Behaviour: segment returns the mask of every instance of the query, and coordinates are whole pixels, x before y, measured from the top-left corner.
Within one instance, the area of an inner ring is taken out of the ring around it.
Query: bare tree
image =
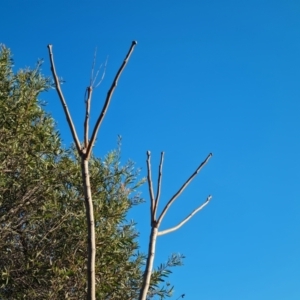
[[[60,81],[57,75],[53,56],[52,45],[48,45],[48,49],[52,73],[55,83],[55,87],[64,110],[65,115],[78,153],[81,158],[81,163],[82,179],[85,197],[86,217],[88,228],[88,251],[87,274],[87,300],[95,300],[95,262],[96,252],[95,229],[93,205],[90,182],[89,161],[98,131],[104,118],[110,103],[112,96],[117,85],[122,72],[127,64],[137,42],[133,41],[127,54],[115,77],[111,86],[107,93],[106,99],[101,112],[92,131],[91,137],[89,139],[89,127],[90,107],[93,89],[96,87],[95,82],[95,78],[91,78],[91,82],[86,91],[86,111],[84,125],[84,142],[81,144],[77,135],[76,130],[69,111],[61,88]]]
[[[95,300],[95,261],[96,251],[95,230],[93,206],[90,181],[89,166],[89,161],[98,131],[104,118],[110,103],[112,96],[122,72],[127,64],[137,42],[133,41],[127,54],[115,77],[113,82],[107,94],[105,102],[94,127],[90,139],[89,136],[90,108],[93,89],[100,85],[95,83],[98,71],[93,79],[93,75],[95,60],[93,66],[90,84],[86,90],[86,107],[84,125],[84,137],[82,145],[80,142],[60,85],[60,81],[57,75],[55,67],[52,49],[52,45],[48,45],[49,54],[52,74],[55,82],[55,87],[64,110],[67,121],[78,153],[81,159],[81,164],[82,180],[85,198],[86,217],[88,228],[88,240],[87,285],[87,300]],[[147,294],[149,290],[155,254],[156,241],[157,237],[174,231],[178,229],[209,203],[212,197],[208,196],[205,202],[198,207],[185,218],[177,225],[166,230],[159,231],[159,227],[169,208],[181,194],[209,160],[212,156],[211,152],[207,157],[168,202],[157,219],[156,215],[160,196],[164,153],[162,151],[159,167],[158,180],[156,196],[154,194],[151,171],[151,164],[150,162],[151,154],[148,150],[147,155],[148,184],[151,203],[150,207],[151,225],[151,229],[147,259],[140,292],[139,300],[146,300]],[[184,298],[184,294],[180,296]]]
[[[151,155],[150,151],[147,151],[147,156],[148,184],[150,197],[150,201],[151,233],[150,232],[147,260],[144,273],[142,286],[139,297],[139,300],[146,300],[147,295],[150,285],[151,277],[155,255],[156,241],[157,237],[174,231],[178,229],[188,221],[198,212],[206,206],[211,200],[212,196],[208,196],[205,202],[198,207],[193,211],[177,225],[171,228],[159,232],[159,227],[163,219],[167,212],[170,207],[200,171],[209,160],[213,156],[211,152],[206,158],[199,166],[196,170],[186,181],[167,203],[158,218],[156,217],[157,211],[160,195],[161,189],[162,171],[164,155],[164,152],[161,153],[158,175],[158,179],[156,195],[155,197],[154,194],[151,171]]]

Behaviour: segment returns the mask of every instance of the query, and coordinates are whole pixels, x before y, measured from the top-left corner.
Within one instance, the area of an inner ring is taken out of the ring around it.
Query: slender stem
[[[49,55],[50,59],[51,69],[55,83],[56,90],[57,92],[63,107],[68,124],[70,128],[71,132],[74,142],[79,154],[81,153],[81,149],[79,140],[77,135],[76,130],[69,111],[61,89],[59,80],[56,72],[53,55],[52,49],[52,45],[50,44],[46,47],[48,47]]]
[[[178,229],[182,226],[193,217],[196,213],[204,208],[210,201],[212,197],[213,196],[208,196],[205,202],[197,208],[191,213],[182,221],[176,226],[173,227],[165,230],[161,231],[158,232],[158,236],[159,236],[170,233]]]
[[[123,63],[119,69],[109,90],[102,110],[98,118],[91,136],[90,142],[87,149],[86,155],[89,157],[91,153],[91,150],[94,144],[98,131],[103,120],[110,103],[113,93],[116,87],[121,74],[127,64],[137,42],[133,41],[129,50],[123,62]]]
[[[88,256],[87,275],[88,279],[87,288],[87,300],[95,300],[95,264],[96,250],[95,231],[94,216],[92,199],[90,182],[90,178],[88,160],[82,155],[81,161],[82,177],[84,188],[85,199],[86,213],[88,232]]]
[[[101,84],[103,80],[105,75],[107,62],[108,58],[107,57],[105,64],[104,63],[104,68],[101,78],[97,84],[96,85],[96,80],[100,71],[102,67],[102,63],[99,68],[100,69],[98,69],[96,74],[95,77],[93,84],[94,87],[96,88]]]
[[[164,152],[161,152],[161,156],[158,175],[157,193],[156,196],[155,201],[154,212],[153,210],[154,219],[156,219],[157,208],[158,206],[160,196],[161,188],[162,173],[162,169],[164,156]]]
[[[84,138],[85,150],[88,146],[89,126],[90,109],[91,99],[93,89],[92,86],[89,86],[87,89],[86,109],[86,112],[84,126]]]
[[[150,196],[151,204],[150,209],[151,223],[151,227],[155,219],[154,214],[154,210],[155,202],[153,188],[152,178],[151,171],[151,161],[150,163],[151,156],[151,152],[149,151],[147,151],[147,164],[148,176],[147,176],[149,192]]]

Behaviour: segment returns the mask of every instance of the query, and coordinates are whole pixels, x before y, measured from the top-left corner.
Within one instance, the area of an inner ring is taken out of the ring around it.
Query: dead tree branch
[[[167,211],[174,202],[180,195],[185,189],[189,184],[201,170],[209,160],[212,156],[212,153],[210,153],[207,157],[199,166],[196,170],[188,179],[177,192],[178,193],[175,193],[173,197],[172,197],[164,208],[158,220],[159,225],[160,224],[165,215]]]
[[[151,155],[150,151],[147,151],[147,157],[148,183],[149,191],[151,202],[150,208],[151,226],[151,231],[149,239],[148,253],[147,258],[143,279],[142,285],[139,296],[139,300],[146,300],[148,291],[150,286],[152,272],[155,254],[156,241],[158,236],[170,233],[178,229],[191,219],[196,213],[204,208],[211,200],[212,196],[208,196],[205,202],[197,208],[192,212],[176,226],[162,231],[158,231],[161,223],[169,208],[185,189],[189,184],[201,170],[209,160],[213,156],[211,152],[207,157],[199,166],[196,170],[187,180],[168,202],[165,206],[163,210],[158,219],[156,219],[156,214],[160,196],[161,187],[162,171],[164,152],[161,153],[161,157],[159,166],[158,177],[157,191],[155,199],[154,198],[151,169],[150,158],[151,160]]]
[[[187,217],[176,226],[173,227],[166,230],[160,231],[158,232],[158,236],[159,236],[170,233],[178,229],[188,221],[198,212],[204,208],[209,202],[212,198],[212,196],[208,196],[205,202],[188,215]]]
[[[133,41],[131,46],[127,54],[123,63],[119,69],[111,86],[111,87],[108,92],[107,95],[102,111],[99,116],[97,120],[96,124],[92,133],[91,139],[86,152],[87,157],[89,157],[91,153],[91,150],[94,144],[98,131],[103,120],[110,103],[113,93],[118,83],[120,76],[126,65],[127,64],[137,42]]]
[[[49,54],[51,66],[51,69],[55,83],[56,90],[58,94],[64,110],[67,121],[71,131],[76,148],[81,158],[81,167],[83,187],[85,199],[86,216],[88,231],[88,252],[87,275],[87,300],[95,300],[95,294],[96,290],[95,283],[95,267],[96,251],[95,228],[93,204],[90,182],[89,161],[99,128],[109,106],[112,96],[122,72],[124,69],[137,42],[133,41],[124,61],[119,69],[109,90],[102,110],[94,127],[90,141],[89,139],[89,131],[90,109],[92,94],[94,86],[98,73],[96,74],[95,79],[91,78],[90,85],[87,89],[86,104],[86,111],[84,125],[84,145],[82,149],[69,111],[61,89],[59,80],[55,68],[52,49],[52,45],[48,45]],[[92,76],[93,78],[95,63],[95,58],[96,54],[95,52],[92,70]],[[101,81],[96,87],[100,84],[103,78],[104,74],[103,75]]]

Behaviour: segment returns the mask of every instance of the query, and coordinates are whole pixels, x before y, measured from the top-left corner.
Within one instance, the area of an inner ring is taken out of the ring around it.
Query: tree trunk
[[[96,249],[95,232],[94,215],[92,197],[91,193],[90,178],[88,161],[83,154],[81,159],[82,177],[83,181],[85,198],[86,214],[87,223],[88,231],[88,259],[87,270],[88,274],[87,291],[87,300],[95,300],[95,263]]]
[[[146,300],[147,294],[149,289],[151,278],[155,254],[156,240],[158,232],[158,228],[154,225],[151,230],[151,232],[149,244],[147,259],[145,272],[144,273],[143,282],[141,290],[139,297],[139,300]]]

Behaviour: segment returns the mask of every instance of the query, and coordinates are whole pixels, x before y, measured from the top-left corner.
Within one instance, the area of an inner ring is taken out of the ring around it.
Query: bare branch
[[[158,181],[157,192],[155,200],[154,198],[153,187],[151,175],[151,168],[150,159],[151,155],[150,151],[147,151],[148,184],[151,201],[151,209],[150,213],[151,217],[151,233],[149,239],[149,243],[147,259],[145,269],[143,276],[143,280],[141,290],[140,288],[139,300],[146,300],[147,295],[149,288],[156,248],[156,242],[157,236],[163,235],[169,233],[178,229],[182,226],[198,212],[208,204],[212,197],[208,196],[205,202],[197,208],[175,227],[162,231],[158,231],[162,220],[170,206],[199,172],[212,156],[211,152],[207,157],[199,166],[196,170],[188,179],[182,186],[178,191],[170,200],[164,208],[162,212],[157,221],[156,220],[156,213],[158,205],[160,195],[162,174],[162,168],[163,164],[164,152],[161,152],[161,156],[159,168]],[[180,295],[183,299],[184,294]]]
[[[102,110],[99,116],[93,131],[89,145],[86,154],[88,158],[91,154],[91,150],[94,144],[98,131],[103,120],[111,100],[111,98],[116,87],[121,74],[125,67],[133,51],[135,46],[138,43],[135,41],[133,41],[129,50],[124,60],[115,77],[110,89],[109,90]]]
[[[151,152],[149,151],[147,151],[147,166],[148,174],[147,178],[148,180],[148,184],[149,192],[151,200],[151,208],[150,212],[151,220],[151,225],[155,219],[154,212],[155,202],[153,188],[152,178],[151,171],[151,161],[150,163],[151,156]]]
[[[156,214],[159,201],[161,188],[162,171],[163,162],[164,156],[164,152],[161,152],[161,156],[159,168],[158,181],[157,188],[157,192],[155,200],[154,210],[153,213],[154,219],[156,219]]]
[[[49,54],[51,66],[51,70],[54,78],[56,90],[58,94],[65,113],[66,118],[71,131],[72,136],[78,152],[79,154],[81,153],[81,149],[79,140],[77,136],[76,130],[69,111],[65,100],[61,89],[59,80],[57,75],[56,72],[53,55],[52,49],[52,45],[50,44],[46,47],[48,47]]]
[[[177,192],[169,201],[165,207],[164,208],[158,220],[158,224],[160,224],[167,211],[170,207],[172,204],[185,189],[194,178],[200,171],[209,160],[212,156],[212,153],[210,153],[207,157],[199,166],[196,170],[188,179]]]
[[[87,98],[85,102],[86,102],[86,112],[84,126],[84,141],[85,149],[87,149],[88,145],[89,126],[90,108],[91,99],[93,88],[91,85],[87,88]]]
[[[99,81],[95,86],[96,89],[100,84],[101,84],[103,80],[105,75],[106,69],[108,59],[107,57],[105,64],[104,63],[104,68],[101,79]],[[93,85],[94,83],[96,80],[96,79],[98,76],[99,72],[102,67],[102,63],[97,71],[95,78],[95,81],[94,80]]]
[[[149,239],[148,253],[146,263],[145,270],[143,276],[143,280],[142,285],[139,296],[139,300],[146,300],[147,295],[149,288],[151,280],[151,277],[155,255],[156,247],[156,243],[158,228],[152,224],[151,227],[151,233]]]
[[[160,231],[158,232],[158,236],[164,235],[174,231],[178,229],[182,226],[190,219],[199,211],[203,209],[210,201],[212,198],[212,196],[208,196],[205,202],[197,208],[191,213],[182,221],[176,226],[173,227],[166,230]]]

